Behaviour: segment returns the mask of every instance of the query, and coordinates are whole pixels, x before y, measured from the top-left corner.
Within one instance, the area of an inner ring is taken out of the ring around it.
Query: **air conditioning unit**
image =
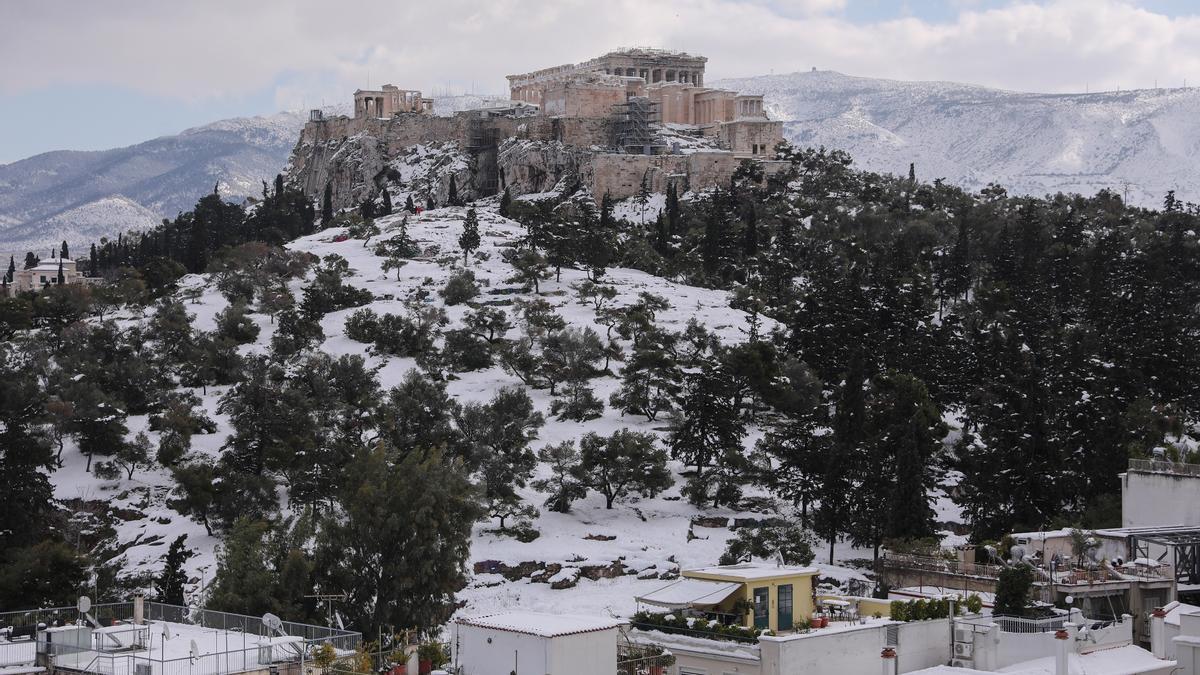
[[[954,642],[973,642],[973,631],[968,628],[962,628],[956,627],[954,631]]]
[[[134,675],[151,675],[151,663],[135,663],[134,668]]]
[[[961,668],[971,669],[974,665],[972,661],[968,660],[960,659],[952,659],[950,664],[952,667]]]
[[[973,643],[967,642],[954,642],[954,656],[957,658],[969,659],[973,658]]]

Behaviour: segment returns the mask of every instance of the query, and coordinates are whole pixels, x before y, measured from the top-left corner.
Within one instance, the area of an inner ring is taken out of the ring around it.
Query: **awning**
[[[670,584],[645,595],[635,598],[638,602],[671,609],[698,608],[707,608],[717,605],[739,590],[743,586],[739,583],[682,578]]]

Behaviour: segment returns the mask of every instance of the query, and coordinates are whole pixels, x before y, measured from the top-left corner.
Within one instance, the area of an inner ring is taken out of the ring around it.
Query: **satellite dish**
[[[86,596],[80,596],[77,601],[77,610],[83,614],[87,614],[92,607],[92,603],[89,597],[85,595]]]
[[[197,644],[194,639],[190,641],[190,652],[189,654],[191,662],[194,663],[199,659],[199,649]]]
[[[169,626],[165,621],[162,625],[162,637],[164,642],[170,639],[171,635],[170,636]]]
[[[1064,598],[1066,604],[1068,605],[1072,605],[1074,601],[1073,595],[1069,595]]]
[[[262,623],[266,628],[274,633],[282,633],[283,623],[279,617],[269,612],[263,615],[262,619]]]

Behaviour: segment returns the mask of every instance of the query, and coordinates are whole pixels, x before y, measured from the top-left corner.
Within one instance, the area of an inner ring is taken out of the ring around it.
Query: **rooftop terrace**
[[[135,602],[95,604],[88,613],[94,624],[74,606],[0,613],[0,667],[37,665],[52,670],[111,675],[225,675],[268,670],[274,665],[312,660],[315,647],[329,643],[339,654],[356,650],[361,640],[360,633],[313,625],[280,621],[277,628],[264,623],[264,618],[199,609],[146,601],[143,605],[142,623],[135,623]]]

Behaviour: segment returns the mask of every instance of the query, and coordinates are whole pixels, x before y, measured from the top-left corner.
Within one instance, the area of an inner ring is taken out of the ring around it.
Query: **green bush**
[[[451,306],[467,302],[479,294],[479,288],[475,281],[474,273],[468,270],[460,270],[451,275],[441,293],[446,305]]]
[[[354,312],[346,318],[344,325],[344,331],[347,337],[358,342],[367,343],[374,343],[378,330],[378,315],[370,309],[362,309]]]

